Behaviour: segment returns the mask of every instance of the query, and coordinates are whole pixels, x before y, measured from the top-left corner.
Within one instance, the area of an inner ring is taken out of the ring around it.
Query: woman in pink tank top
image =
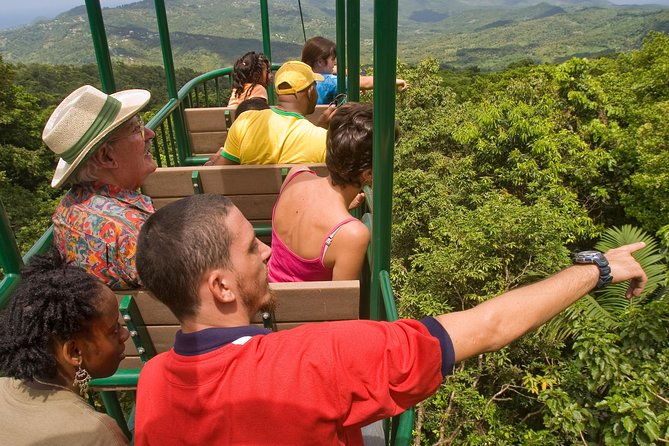
[[[372,182],[372,132],[373,124],[371,104],[348,103],[339,108],[330,121],[327,139],[326,163],[329,173],[327,177],[319,177],[305,165],[292,168],[285,181],[274,208],[272,222],[272,253],[268,265],[270,282],[279,282],[358,279],[370,237],[367,227],[349,214],[349,208],[354,201],[358,201],[362,186]]]

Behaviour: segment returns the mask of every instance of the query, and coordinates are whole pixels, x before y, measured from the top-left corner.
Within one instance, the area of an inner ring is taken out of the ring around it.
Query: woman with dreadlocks
[[[236,106],[247,99],[259,97],[268,100],[268,94],[266,88],[270,80],[271,70],[269,61],[262,53],[248,52],[235,62],[233,69],[232,78],[233,84],[232,93],[228,103],[228,107]]]
[[[84,399],[89,379],[110,376],[115,372],[124,356],[124,344],[128,337],[128,331],[120,324],[116,298],[112,291],[98,280],[78,267],[65,263],[55,250],[43,256],[35,256],[22,273],[23,280],[0,315],[0,375],[5,376],[0,379],[0,445],[125,445],[128,441],[112,417],[96,412]]]

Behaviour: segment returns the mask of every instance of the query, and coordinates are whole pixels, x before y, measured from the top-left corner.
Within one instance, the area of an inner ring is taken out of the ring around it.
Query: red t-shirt
[[[421,321],[403,320],[395,322],[350,321],[304,325],[295,329],[272,333],[258,327],[213,328],[190,334],[177,333],[174,349],[150,360],[142,370],[138,385],[135,442],[137,446],[200,445],[362,445],[360,427],[402,412],[436,391],[445,373],[452,372],[454,359],[453,347],[445,330],[431,317]]]

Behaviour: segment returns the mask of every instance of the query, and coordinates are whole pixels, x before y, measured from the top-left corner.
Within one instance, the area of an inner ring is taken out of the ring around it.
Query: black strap
[[[306,42],[306,34],[304,22],[302,9],[301,4],[301,0],[298,0],[298,4],[300,15],[303,33],[304,39],[305,44]]]

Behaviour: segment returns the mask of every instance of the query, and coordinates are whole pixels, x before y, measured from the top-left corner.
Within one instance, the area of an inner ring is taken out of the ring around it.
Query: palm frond
[[[614,284],[585,296],[578,302],[565,310],[539,330],[542,334],[552,340],[564,341],[574,335],[574,321],[580,317],[585,317],[611,328],[620,322],[621,315],[631,306],[643,304],[648,299],[658,295],[657,291],[662,287],[666,286],[666,265],[662,263],[663,257],[660,253],[657,241],[650,235],[641,229],[628,225],[619,228],[615,227],[606,230],[601,239],[595,246],[599,251],[606,251],[627,244],[643,241],[647,246],[633,254],[644,270],[648,278],[648,282],[641,297],[629,300],[624,296],[629,284],[625,283]]]
[[[599,251],[606,251],[627,244],[643,241],[647,246],[632,254],[644,270],[648,278],[648,282],[641,296],[630,301],[625,298],[625,292],[628,284],[618,284],[609,286],[595,293],[596,298],[604,306],[619,314],[630,305],[637,305],[645,301],[658,287],[663,285],[665,281],[666,265],[662,264],[663,257],[659,252],[659,246],[657,240],[642,229],[629,225],[625,225],[620,228],[616,227],[607,229],[600,240],[595,246]]]
[[[617,317],[608,309],[592,296],[588,294],[566,309],[553,319],[539,329],[539,332],[552,341],[557,341],[562,342],[571,337],[575,334],[573,327],[576,320],[581,317],[598,321],[600,325],[609,328],[613,327],[617,322]]]

